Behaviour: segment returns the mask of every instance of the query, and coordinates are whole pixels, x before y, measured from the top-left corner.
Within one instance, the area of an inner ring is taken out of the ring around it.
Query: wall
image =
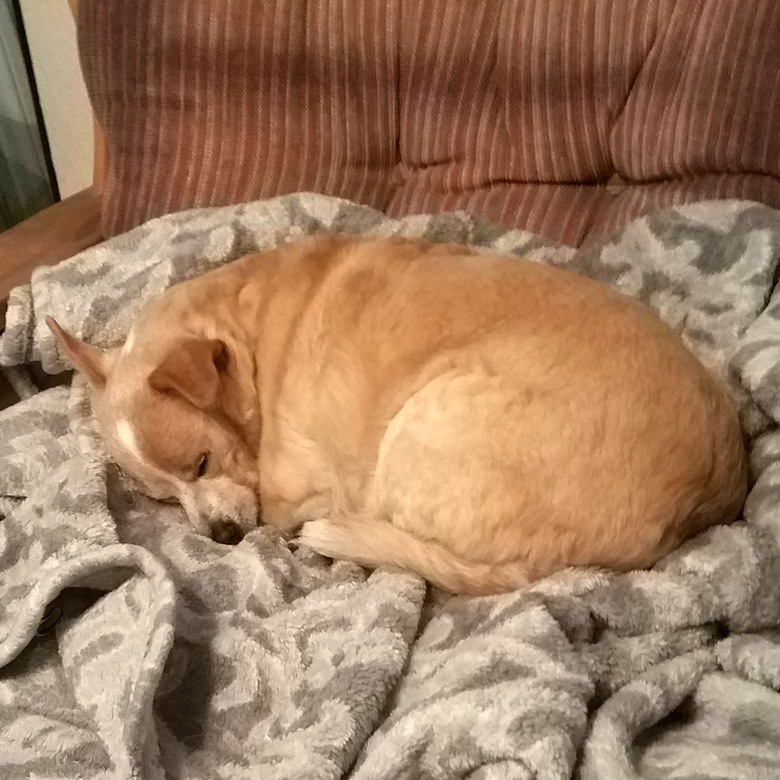
[[[44,120],[61,197],[64,198],[90,185],[92,180],[93,150],[92,119],[91,110],[81,72],[77,53],[75,23],[67,0],[20,0]]]

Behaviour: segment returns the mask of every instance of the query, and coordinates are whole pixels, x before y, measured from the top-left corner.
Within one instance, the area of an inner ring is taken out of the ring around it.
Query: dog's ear
[[[94,387],[101,388],[105,385],[108,373],[105,355],[99,350],[84,343],[66,331],[52,317],[46,316],[45,321],[60,345],[79,371],[85,374]]]
[[[218,405],[221,387],[221,373],[224,369],[227,361],[227,348],[221,340],[192,337],[179,339],[166,354],[159,366],[151,373],[148,379],[149,383],[154,389],[165,392],[176,391],[197,407],[204,410],[214,408]]]

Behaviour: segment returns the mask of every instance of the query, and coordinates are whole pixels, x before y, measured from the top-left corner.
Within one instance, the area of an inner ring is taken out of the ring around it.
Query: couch
[[[711,198],[744,198],[780,207],[780,7],[772,0],[436,0],[417,3],[400,0],[235,0],[227,4],[200,0],[81,0],[78,9],[78,38],[83,70],[98,125],[94,187],[0,237],[0,297],[26,278],[34,265],[53,262],[159,215],[189,208],[237,203],[303,190],[337,195],[394,215],[462,209],[503,225],[522,228],[576,246],[594,242],[642,214],[659,207]]]

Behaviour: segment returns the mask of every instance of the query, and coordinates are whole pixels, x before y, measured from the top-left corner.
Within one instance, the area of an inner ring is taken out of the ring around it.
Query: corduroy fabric
[[[780,208],[780,2],[770,0],[358,0],[80,0],[79,43],[88,90],[109,145],[109,167],[103,203],[103,234],[114,235],[157,215],[196,206],[222,205],[305,190],[337,195],[384,210],[393,216],[458,208],[576,245],[595,240],[651,208],[712,197],[746,197]]]

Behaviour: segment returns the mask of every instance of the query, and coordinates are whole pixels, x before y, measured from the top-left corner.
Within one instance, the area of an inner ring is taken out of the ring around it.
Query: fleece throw
[[[141,496],[106,459],[94,427],[83,382],[33,395],[0,414],[0,743],[1,778],[295,779],[508,778],[619,780],[626,778],[779,778],[780,774],[780,297],[780,213],[749,202],[711,202],[650,214],[601,245],[581,252],[456,213],[391,220],[380,213],[332,198],[303,194],[248,205],[183,213],[158,219],[50,269],[41,270],[12,295],[0,351],[0,364],[19,372],[36,360],[52,373],[68,367],[42,320],[48,313],[92,344],[107,347],[121,343],[141,303],[171,284],[237,258],[320,229],[457,241],[572,268],[647,301],[737,393],[751,456],[751,490],[742,520],[697,537],[651,571],[617,575],[570,571],[516,593],[488,598],[452,597],[428,588],[415,576],[331,562],[260,527],[232,549],[193,534],[179,509]]]

